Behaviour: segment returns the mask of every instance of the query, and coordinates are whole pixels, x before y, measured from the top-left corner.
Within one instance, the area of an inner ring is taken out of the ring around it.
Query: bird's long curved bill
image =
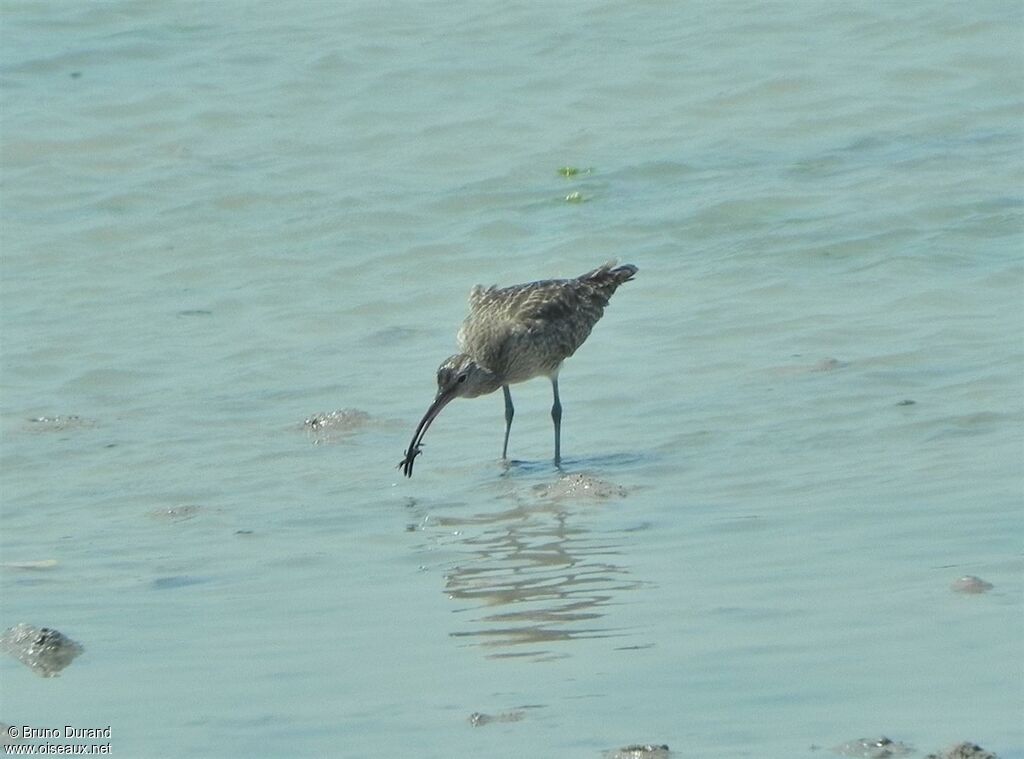
[[[421,452],[422,439],[430,425],[440,412],[455,396],[449,392],[437,396],[419,423],[415,431],[409,447],[405,452],[405,458],[400,462],[399,466],[406,477],[411,477],[415,459]]]

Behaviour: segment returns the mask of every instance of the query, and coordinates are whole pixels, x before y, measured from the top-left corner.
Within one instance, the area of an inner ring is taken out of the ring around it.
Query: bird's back
[[[480,364],[504,377],[506,384],[556,372],[564,359],[572,355],[587,338],[618,286],[631,279],[638,269],[634,266],[608,263],[575,279],[545,280],[502,288],[476,286],[470,294],[470,312],[459,333],[460,348]]]

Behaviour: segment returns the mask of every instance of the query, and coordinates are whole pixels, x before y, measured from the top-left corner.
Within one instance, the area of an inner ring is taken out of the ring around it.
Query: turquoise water
[[[111,727],[113,753],[123,756],[596,756],[629,743],[667,743],[682,757],[813,757],[854,738],[887,735],[928,752],[967,739],[1007,757],[1024,757],[1024,559],[1022,553],[1024,318],[1024,10],[1020,4],[730,3],[443,4],[113,2],[78,4],[3,1],[0,28],[2,159],[2,504],[0,630],[22,622],[59,629],[86,649],[59,678],[42,679],[11,657],[0,658],[0,719],[13,725]],[[500,465],[501,395],[451,404],[431,429],[411,481],[394,469],[434,391],[434,369],[451,352],[470,286],[577,275],[613,257],[640,267],[561,375],[565,471],[605,483],[609,497],[552,492],[550,386],[542,379],[516,387],[511,468]],[[361,409],[351,430],[322,437],[302,427],[313,413]],[[994,589],[970,596],[949,589],[959,576],[978,575]]]

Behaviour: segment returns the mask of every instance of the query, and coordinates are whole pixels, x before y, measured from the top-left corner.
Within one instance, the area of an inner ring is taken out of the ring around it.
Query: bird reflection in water
[[[457,533],[461,546],[472,552],[446,574],[445,592],[454,600],[465,602],[455,613],[470,617],[463,628],[450,634],[490,649],[489,657],[526,657],[541,660],[569,656],[569,650],[557,650],[552,644],[574,640],[628,635],[629,631],[612,628],[601,623],[609,605],[622,602],[616,594],[641,587],[643,583],[629,578],[629,571],[615,562],[623,552],[624,532],[599,534],[571,524],[573,514],[559,503],[542,503],[485,515],[462,518],[448,516],[432,517],[429,521]]]

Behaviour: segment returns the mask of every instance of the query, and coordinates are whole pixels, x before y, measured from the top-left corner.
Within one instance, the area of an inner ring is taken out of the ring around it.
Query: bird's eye
[[[464,383],[467,379],[467,374],[463,373],[464,374],[460,374],[457,378],[457,382],[460,383]]]

